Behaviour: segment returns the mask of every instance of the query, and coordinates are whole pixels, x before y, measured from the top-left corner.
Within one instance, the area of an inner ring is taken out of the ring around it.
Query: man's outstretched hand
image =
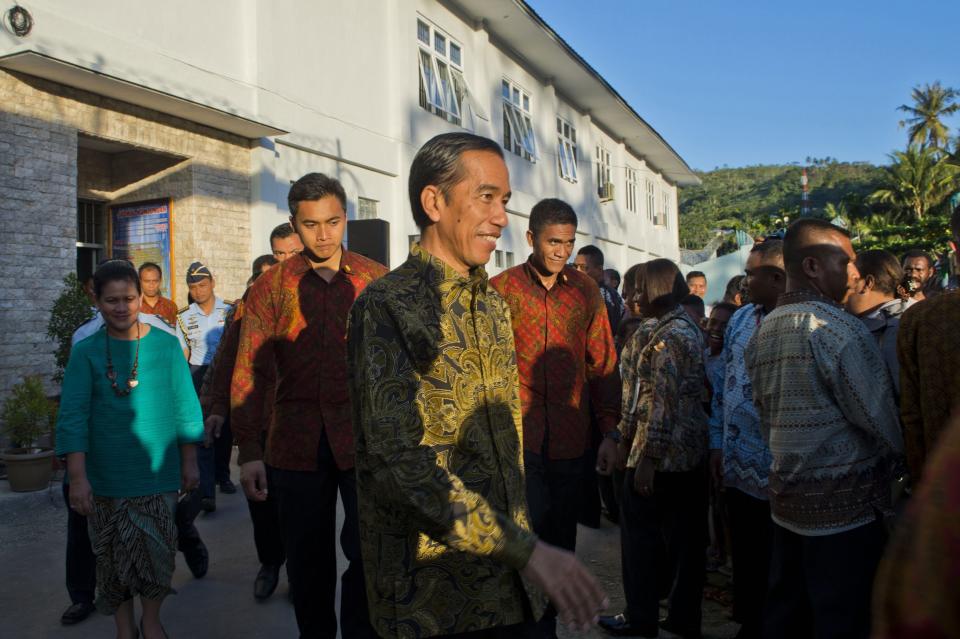
[[[534,550],[522,572],[523,577],[530,581],[543,591],[557,610],[560,620],[567,625],[579,630],[586,631],[597,622],[599,613],[607,608],[609,601],[596,579],[576,557],[571,553],[537,540]]]

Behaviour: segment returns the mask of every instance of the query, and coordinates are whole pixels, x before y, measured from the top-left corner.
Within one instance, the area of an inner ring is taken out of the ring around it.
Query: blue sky
[[[708,170],[717,166],[801,162],[808,156],[887,163],[886,154],[905,145],[906,135],[897,125],[902,116],[895,107],[909,102],[913,85],[940,80],[944,85],[960,88],[960,0],[900,0],[846,0],[791,2],[780,0],[735,0],[728,2],[701,0],[527,0],[529,4],[637,110],[694,168]],[[960,116],[947,120],[956,135]]]

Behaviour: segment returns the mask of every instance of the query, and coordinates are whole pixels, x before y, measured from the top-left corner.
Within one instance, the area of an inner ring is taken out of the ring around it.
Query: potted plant
[[[55,419],[55,404],[46,397],[40,376],[32,376],[13,387],[10,395],[4,403],[1,416],[3,432],[10,440],[12,447],[3,450],[0,455],[5,464],[12,491],[19,492],[41,490],[48,487],[53,473],[52,458],[55,452],[51,447],[39,447],[38,440],[52,432]]]

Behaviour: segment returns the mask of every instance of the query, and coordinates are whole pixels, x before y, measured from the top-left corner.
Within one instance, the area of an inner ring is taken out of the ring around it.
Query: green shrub
[[[56,405],[46,396],[40,376],[29,376],[21,383],[14,386],[2,409],[3,430],[13,446],[28,448],[34,445],[39,438],[51,432],[56,418]]]
[[[55,302],[51,311],[51,315],[47,329],[47,335],[57,342],[58,347],[55,353],[56,369],[53,380],[58,383],[62,381],[65,368],[68,362],[71,344],[71,338],[76,329],[93,316],[90,301],[83,289],[82,284],[74,273],[70,273],[64,279],[64,290]]]

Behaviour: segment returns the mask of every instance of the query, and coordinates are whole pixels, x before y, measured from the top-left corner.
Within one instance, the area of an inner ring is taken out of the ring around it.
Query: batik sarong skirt
[[[174,592],[171,587],[175,561],[177,534],[174,516],[176,492],[136,497],[122,498],[94,497],[94,512],[88,519],[90,538],[96,560],[97,595],[95,605],[101,613],[111,615],[125,601],[135,596],[158,600]]]

